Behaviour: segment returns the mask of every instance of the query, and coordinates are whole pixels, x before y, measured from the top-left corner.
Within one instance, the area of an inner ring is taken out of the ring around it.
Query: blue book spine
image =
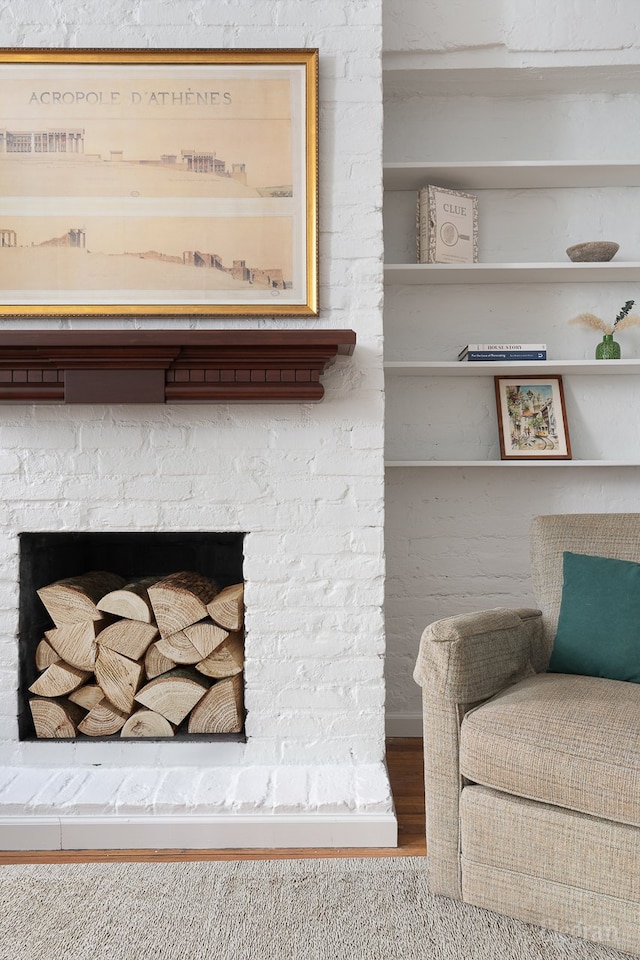
[[[507,352],[487,351],[469,351],[464,358],[468,361],[543,361],[547,359],[547,351],[511,351]]]

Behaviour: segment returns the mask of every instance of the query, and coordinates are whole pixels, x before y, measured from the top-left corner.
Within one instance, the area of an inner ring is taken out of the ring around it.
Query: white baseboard
[[[227,816],[137,816],[0,817],[0,850],[8,851],[29,850],[172,849],[217,849],[345,847],[397,847],[397,820],[392,813],[385,814],[305,815],[275,815],[252,816],[235,814]]]
[[[422,714],[387,714],[385,722],[385,730],[387,738],[422,738],[423,734],[422,719]]]

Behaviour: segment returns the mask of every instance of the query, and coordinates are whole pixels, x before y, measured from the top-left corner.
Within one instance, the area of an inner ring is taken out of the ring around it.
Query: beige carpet
[[[211,960],[561,960],[629,960],[627,955],[429,894],[425,858],[383,858],[375,859],[169,863],[133,863],[0,866],[0,959],[5,960]]]

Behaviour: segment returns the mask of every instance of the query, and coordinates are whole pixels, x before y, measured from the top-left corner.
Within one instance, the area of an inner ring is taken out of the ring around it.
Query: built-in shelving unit
[[[410,696],[412,667],[421,631],[434,620],[473,610],[534,605],[529,576],[529,527],[532,516],[551,513],[623,512],[636,510],[640,457],[640,359],[640,328],[621,333],[622,361],[594,361],[599,332],[568,321],[584,311],[612,320],[624,302],[633,298],[640,314],[640,232],[634,222],[640,203],[640,130],[636,122],[640,98],[640,64],[619,63],[629,52],[510,53],[506,48],[391,52],[383,58],[385,105],[384,221],[385,251],[386,510],[388,697],[391,711],[403,710]],[[573,459],[501,459],[494,376],[538,376],[562,376]],[[416,191],[429,183],[479,194],[479,264],[417,264],[415,246]],[[550,359],[543,362],[457,362],[458,352],[470,342],[546,342]],[[599,239],[619,242],[620,250],[609,263],[572,263],[564,251],[574,243]]]
[[[407,261],[412,245],[406,241],[386,245],[404,254],[385,263],[384,276],[387,287],[415,310],[417,292],[408,297],[410,288],[450,286],[458,304],[463,301],[460,291],[471,284],[480,286],[466,295],[478,320],[476,340],[547,341],[547,317],[533,328],[520,322],[517,305],[529,285],[620,285],[620,303],[637,292],[632,288],[640,283],[640,260],[630,258],[638,251],[629,242],[611,262],[574,263],[564,257],[564,247],[579,239],[597,239],[603,192],[611,188],[619,198],[621,190],[640,187],[640,163],[606,154],[607,160],[581,157],[587,153],[570,143],[552,147],[556,153],[571,149],[575,159],[482,158],[491,134],[485,137],[469,98],[486,97],[503,105],[505,97],[521,101],[541,122],[540,138],[534,138],[519,115],[520,130],[528,132],[524,139],[501,128],[496,152],[525,151],[527,142],[535,153],[543,142],[555,143],[545,128],[544,98],[640,93],[640,67],[627,65],[611,70],[605,64],[568,66],[440,68],[431,57],[408,54],[385,57],[385,92],[399,101],[404,122],[416,115],[410,142],[423,145],[427,155],[438,143],[453,152],[458,144],[464,154],[462,158],[393,160],[384,163],[385,195],[404,192],[405,200],[397,199],[395,210],[405,210],[405,224],[410,219],[416,191],[427,183],[468,191],[542,191],[540,202],[553,218],[556,206],[545,191],[594,191],[586,198],[593,207],[594,235],[579,238],[549,245],[549,253],[558,259],[526,261],[526,245],[518,251],[517,208],[523,194],[514,193],[512,208],[498,202],[499,214],[508,226],[503,242],[493,220],[492,250],[501,255],[495,261],[469,264],[421,264]],[[430,326],[443,327],[444,290],[426,309],[423,342],[403,343],[397,353],[413,360],[391,359],[388,351],[385,372],[389,391],[402,390],[411,378],[447,380],[465,387],[465,403],[473,404],[476,396],[487,402],[486,388],[473,395],[471,385],[481,377],[505,376],[560,375],[566,378],[597,377],[606,394],[608,383],[640,374],[640,359],[605,362],[571,358],[568,349],[545,362],[457,362],[455,352],[473,337],[469,331],[433,337]],[[639,466],[635,460],[581,458],[575,448],[573,461],[420,460],[389,458],[387,466]],[[498,293],[490,288],[510,284],[523,285],[514,299],[514,322],[508,333],[492,324],[493,302]],[[443,393],[419,393],[412,387],[414,399],[401,408],[410,414],[423,395],[430,402],[442,402]],[[459,123],[460,135],[452,137],[450,116],[455,115],[458,102],[467,124]],[[415,433],[406,419],[401,431],[409,448]],[[592,294],[579,298],[574,314],[588,309]],[[388,142],[405,147],[395,128]],[[399,423],[387,423],[395,454],[394,434]],[[393,229],[398,229],[398,213],[389,217]],[[433,450],[450,448],[451,444],[434,442]],[[386,309],[387,332],[394,319]],[[430,102],[433,106],[433,127],[428,122]],[[486,204],[495,202],[495,194],[487,194]],[[577,193],[573,205],[585,202]],[[479,148],[477,160],[473,158],[474,145]],[[411,328],[414,334],[420,329],[414,321]]]

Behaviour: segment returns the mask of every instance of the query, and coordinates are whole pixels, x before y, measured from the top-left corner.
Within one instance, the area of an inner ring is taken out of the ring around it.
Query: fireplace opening
[[[26,532],[19,534],[19,668],[18,715],[20,739],[83,740],[189,739],[244,740],[243,677],[243,533],[189,532],[183,533],[131,532]],[[132,595],[141,609],[148,608],[147,617],[126,600]],[[67,598],[71,595],[74,610],[67,616]],[[80,614],[74,609],[76,595],[82,600]],[[176,612],[166,599],[178,597]]]

